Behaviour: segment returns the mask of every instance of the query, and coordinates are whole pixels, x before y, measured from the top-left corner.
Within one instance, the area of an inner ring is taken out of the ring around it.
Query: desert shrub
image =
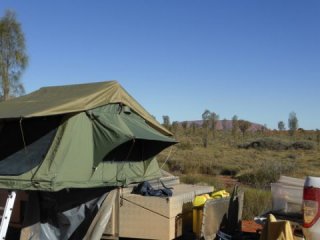
[[[255,149],[259,149],[278,150],[284,150],[288,149],[289,145],[288,143],[276,139],[268,138],[263,138],[265,139],[260,139],[247,143],[238,145],[238,148],[243,148],[247,149],[251,148]]]
[[[192,150],[193,148],[193,146],[191,142],[189,141],[181,141],[177,146],[178,149],[183,150]]]
[[[279,179],[280,175],[292,173],[291,172],[295,169],[296,165],[296,161],[292,160],[290,161],[267,161],[263,162],[260,166],[253,170],[242,173],[237,176],[237,178],[240,182],[256,187],[262,188],[266,188],[270,186],[270,183],[275,182]]]
[[[199,163],[195,161],[184,161],[182,167],[182,174],[198,173],[199,171]]]
[[[248,143],[240,144],[239,143],[238,148],[251,149],[249,148],[261,150],[267,149],[265,150],[283,150],[294,149],[309,150],[313,150],[315,147],[314,143],[310,141],[299,141],[292,143],[285,142],[277,139],[269,138],[263,138],[265,139],[260,139],[252,141]]]
[[[214,176],[218,174],[219,172],[219,170],[216,165],[215,165],[211,163],[206,163],[208,164],[201,164],[199,168],[201,174],[211,175]]]
[[[183,169],[183,163],[181,161],[170,159],[166,164],[170,172],[177,173],[177,172],[179,173],[180,172],[181,173]]]
[[[244,183],[253,186],[258,187],[262,187],[262,188],[266,187],[272,182],[276,181],[280,176],[279,172],[277,171],[264,171],[263,169],[259,169],[255,171],[250,171],[246,173],[240,175],[236,178],[242,183]]]
[[[239,169],[235,167],[229,166],[225,166],[220,170],[220,174],[223,175],[231,176],[235,176],[239,173]]]
[[[297,156],[295,154],[289,154],[288,153],[287,158],[291,159],[295,159],[293,160],[297,159]]]
[[[315,147],[314,143],[307,141],[299,141],[297,142],[293,142],[295,143],[291,144],[290,148],[296,149],[307,150],[313,150]]]
[[[271,209],[271,192],[269,191],[259,189],[251,188],[248,188],[244,189],[244,201],[242,219],[248,220],[252,220],[255,216],[258,216],[267,211]]]

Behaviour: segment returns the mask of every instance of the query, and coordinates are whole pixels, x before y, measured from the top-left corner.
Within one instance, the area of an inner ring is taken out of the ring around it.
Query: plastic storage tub
[[[302,212],[303,189],[303,187],[293,185],[289,185],[282,183],[277,182],[279,183],[271,183],[272,201],[272,209],[276,211],[282,211],[286,213],[298,213]]]

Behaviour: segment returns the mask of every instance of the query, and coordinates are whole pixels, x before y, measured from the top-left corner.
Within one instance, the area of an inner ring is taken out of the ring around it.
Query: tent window
[[[24,148],[24,141],[27,146],[31,144],[47,134],[51,131],[57,128],[60,124],[62,120],[62,116],[60,115],[58,116],[42,117],[23,119],[21,123],[22,128],[24,137],[23,141],[20,124],[20,119],[6,120],[1,121],[0,134],[0,161],[15,153]]]
[[[150,140],[140,139],[136,139],[133,141],[128,141],[120,145],[107,154],[106,155],[103,160],[106,161],[142,161],[147,160],[156,155],[164,149],[169,146],[173,144],[169,142],[165,142]]]

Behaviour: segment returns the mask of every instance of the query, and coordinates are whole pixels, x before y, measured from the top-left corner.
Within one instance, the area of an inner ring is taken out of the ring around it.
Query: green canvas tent
[[[107,186],[122,186],[134,182],[153,179],[161,176],[155,156],[165,148],[176,143],[169,131],[163,127],[115,81],[95,83],[42,88],[30,94],[4,102],[0,103],[0,188],[5,189],[26,190],[57,191],[67,188],[93,188]]]

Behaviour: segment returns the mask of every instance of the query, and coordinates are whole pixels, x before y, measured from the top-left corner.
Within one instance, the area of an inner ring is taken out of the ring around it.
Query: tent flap
[[[110,104],[105,106],[89,111],[89,116],[91,116],[93,127],[95,161],[96,165],[103,160],[106,161],[139,161],[146,160],[156,155],[165,148],[176,143],[175,140],[164,135],[155,130],[146,124],[145,120],[133,112],[128,113],[124,111],[120,104]],[[105,142],[110,143],[106,146]]]

